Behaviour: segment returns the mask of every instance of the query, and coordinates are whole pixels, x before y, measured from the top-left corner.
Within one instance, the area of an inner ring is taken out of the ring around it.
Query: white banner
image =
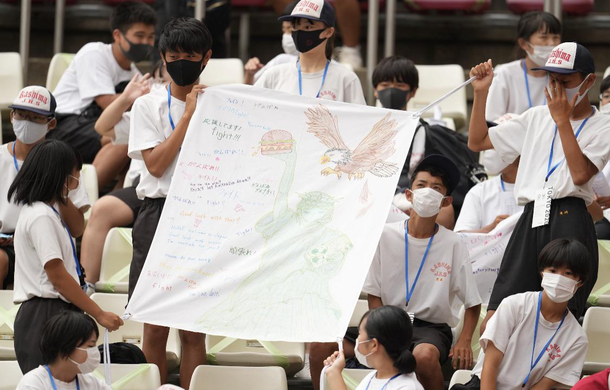
[[[333,341],[344,334],[374,254],[417,123],[410,113],[304,97],[240,85],[207,88],[200,98],[180,154],[167,199],[146,263],[126,311],[137,321],[235,338],[277,341]]]
[[[521,215],[521,211],[502,221],[489,233],[458,233],[467,247],[469,252],[472,267],[479,293],[484,304],[487,304],[490,298],[492,290],[498,274],[504,253],[516,224]]]

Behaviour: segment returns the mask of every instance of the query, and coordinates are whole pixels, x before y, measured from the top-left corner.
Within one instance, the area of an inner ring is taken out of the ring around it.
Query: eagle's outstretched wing
[[[361,141],[352,154],[351,159],[352,164],[359,166],[361,169],[365,169],[378,176],[385,177],[393,175],[397,170],[396,164],[384,161],[392,156],[395,151],[394,147],[395,143],[394,139],[397,132],[397,124],[396,120],[390,119],[391,113],[389,113],[381,120],[375,124],[371,132]]]
[[[312,133],[329,149],[349,149],[344,142],[339,131],[337,116],[331,114],[331,113],[326,107],[320,104],[316,107],[310,108],[305,112],[305,114],[309,120],[307,123],[308,127],[308,132]]]

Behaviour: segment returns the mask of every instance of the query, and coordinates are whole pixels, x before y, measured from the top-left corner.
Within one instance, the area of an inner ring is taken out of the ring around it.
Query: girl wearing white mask
[[[410,350],[413,334],[413,330],[410,318],[404,310],[395,306],[383,306],[366,312],[360,323],[359,333],[354,350],[359,363],[376,370],[364,378],[356,390],[397,390],[424,390],[415,374],[416,361]],[[347,389],[341,373],[345,366],[345,357],[342,351],[330,356],[324,363],[327,367],[325,372],[329,390],[343,390]]]
[[[95,321],[86,314],[68,310],[51,317],[44,327],[40,346],[42,351],[43,359],[43,364],[29,372],[20,381],[16,390],[65,390],[69,389],[98,390],[110,390],[111,387],[91,374],[100,365],[100,354],[96,344],[99,334]]]
[[[490,122],[508,113],[520,115],[531,107],[546,104],[544,89],[548,80],[546,72],[531,69],[537,67],[544,66],[553,48],[560,43],[562,28],[561,22],[553,15],[547,12],[533,11],[523,15],[518,24],[518,38],[517,42],[521,58],[515,61],[506,64],[500,65],[495,69],[496,75],[487,99],[486,118]]]
[[[496,313],[489,322],[480,339],[482,351],[476,366],[473,370],[473,377],[467,384],[454,386],[451,390],[480,389],[547,389],[563,387],[571,388],[579,381],[587,350],[588,339],[584,331],[568,308],[568,301],[587,279],[590,273],[589,252],[586,247],[575,239],[556,239],[546,245],[542,251],[538,260],[538,269],[543,291],[532,291],[513,295],[503,300]]]

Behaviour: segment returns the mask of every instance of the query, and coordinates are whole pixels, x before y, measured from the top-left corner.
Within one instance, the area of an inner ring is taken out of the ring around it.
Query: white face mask
[[[48,130],[48,124],[40,124],[26,120],[21,120],[13,118],[11,122],[17,139],[21,142],[25,144],[33,144],[44,138]]]
[[[291,34],[283,34],[282,39],[282,45],[283,49],[286,54],[294,55],[298,55],[299,54],[296,48],[293,38]]]
[[[581,88],[587,80],[589,76],[588,74],[583,81],[577,87],[571,88],[566,88],[565,91],[567,100],[571,103],[572,99],[577,95]],[[583,94],[579,95],[576,101],[575,106],[579,104],[585,97],[588,93],[590,88],[586,90],[585,90]],[[549,93],[552,98],[553,96],[551,92],[550,82],[550,78],[549,80],[549,85],[547,85],[547,90]]]
[[[528,57],[538,66],[542,67],[545,66],[548,59],[551,53],[555,46],[548,46],[534,45],[528,42],[527,42],[529,46],[533,49],[533,53],[527,52]]]
[[[100,364],[100,355],[99,351],[97,347],[91,347],[86,349],[80,348],[76,348],[76,349],[87,352],[87,360],[83,363],[79,363],[69,358],[69,360],[77,366],[79,370],[82,374],[88,374],[94,371]]]
[[[441,206],[444,196],[434,189],[428,187],[426,188],[412,190],[413,198],[412,202],[413,208],[418,215],[425,218],[434,216],[440,212]]]
[[[578,281],[572,279],[559,274],[548,273],[544,272],[541,285],[550,300],[556,303],[561,303],[569,301],[574,295],[577,289]]]
[[[64,199],[66,199],[70,197],[70,194],[72,194],[79,190],[80,186],[81,183],[80,178],[74,177],[76,176],[69,175],[69,178],[71,178],[77,181],[77,187],[73,189],[70,189],[67,183],[64,184],[64,186],[68,191],[67,195],[64,196],[62,195]]]
[[[600,111],[602,114],[606,114],[609,115],[610,113],[610,103],[608,103],[600,107]]]
[[[356,357],[358,362],[363,365],[370,368],[370,366],[367,360],[367,357],[371,355],[373,352],[370,353],[366,355],[362,354],[359,350],[359,346],[361,343],[359,343],[358,339],[356,339],[355,348],[355,355]],[[373,340],[365,340],[367,341],[363,341],[362,344],[369,342]]]

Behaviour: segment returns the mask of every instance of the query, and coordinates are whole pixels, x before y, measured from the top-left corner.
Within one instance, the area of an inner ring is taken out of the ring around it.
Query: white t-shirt
[[[128,154],[132,159],[143,160],[141,151],[153,148],[165,141],[171,135],[173,131],[169,121],[168,100],[168,92],[166,88],[158,88],[135,100],[131,112],[131,118]],[[155,177],[146,169],[145,164],[141,170],[140,182],[137,188],[137,194],[140,199],[149,198],[166,198],[176,165],[177,155],[160,179]],[[173,123],[177,126],[185,110],[185,103],[172,96],[171,101],[171,114]]]
[[[512,215],[523,210],[523,206],[517,205],[514,195],[514,184],[504,182],[504,191],[502,188],[501,176],[499,175],[480,183],[471,188],[465,197],[461,211],[455,226],[454,231],[458,232],[468,230],[477,230],[492,223],[498,215]]]
[[[522,59],[497,66],[496,73],[489,91],[486,107],[486,119],[492,122],[506,113],[521,114],[530,108],[527,91]],[[548,81],[548,77],[536,77],[527,75],[531,100],[533,107],[546,104],[544,89]]]
[[[3,172],[0,176],[0,233],[14,233],[22,206],[8,201],[7,197],[9,188],[17,175],[17,172],[12,154],[13,143],[11,142],[0,146],[0,172]],[[90,206],[90,201],[84,185],[82,181],[77,191],[70,191],[69,197],[75,206],[79,209]],[[21,168],[23,161],[17,160],[18,167]]]
[[[41,202],[36,202],[31,205],[23,206],[17,223],[14,240],[14,245],[16,258],[15,267],[15,276],[13,300],[15,304],[23,302],[34,297],[60,299],[70,302],[55,290],[44,269],[45,264],[54,259],[61,259],[64,263],[67,272],[79,283],[76,265],[69,236],[59,217],[48,205]]]
[[[254,78],[255,84],[259,80],[266,71],[275,66],[287,63],[296,61],[298,59],[298,55],[295,55],[283,53],[276,56],[264,65],[260,70],[255,73]]]
[[[115,137],[112,142],[117,145],[128,145],[130,131],[131,113],[132,112],[128,111],[123,114],[121,119],[114,127]],[[142,160],[132,159],[127,173],[126,175],[130,182],[133,182],[137,177],[141,175],[141,170],[146,167]]]
[[[489,129],[489,137],[494,147],[503,161],[511,164],[517,157],[521,156],[514,192],[518,204],[524,205],[534,200],[536,196],[536,192],[544,188],[549,156],[556,125],[551,116],[547,105],[532,108],[523,114]],[[582,152],[600,171],[604,168],[610,157],[610,116],[601,114],[593,107],[594,113],[583,128],[577,140]],[[591,204],[594,198],[592,187],[593,179],[581,186],[574,185],[567,162],[564,160],[549,178],[546,187],[554,186],[553,199],[568,197],[576,197],[584,199],[587,205]],[[559,134],[555,141],[552,166],[565,158]],[[584,120],[571,121],[575,134]]]
[[[79,114],[92,103],[95,97],[102,95],[114,95],[116,85],[124,81],[130,81],[135,74],[139,74],[138,70],[132,62],[130,70],[126,70],[120,67],[112,52],[112,45],[99,42],[92,42],[83,46],[78,52],[61,78],[53,93],[57,102],[57,112],[63,114]]]
[[[434,238],[420,276],[406,310],[415,314],[416,318],[438,324],[444,323],[454,328],[459,321],[458,310],[452,309],[456,299],[460,301],[468,308],[481,304],[481,300],[473,274],[467,249],[458,235],[439,225],[439,229]],[[405,246],[404,242],[405,220],[385,225],[383,232],[363,288],[363,292],[380,297],[384,305],[393,305],[404,309],[406,302],[405,257]],[[420,239],[409,236],[409,289],[412,287],[430,238]]]
[[[50,380],[48,372],[44,366],[39,366],[39,367],[25,374],[17,386],[16,390],[54,390]],[[92,374],[77,374],[80,389],[87,390],[111,390],[111,387],[101,380],[97,378]],[[76,380],[69,383],[54,378],[54,380],[57,390],[71,390],[76,389]]]
[[[320,89],[319,98],[350,103],[366,105],[366,103],[360,81],[356,74],[345,67],[332,61],[329,65],[326,78],[322,86],[322,82],[324,70],[314,73],[302,73],[302,90],[304,96],[315,97]],[[299,94],[299,83],[297,61],[275,66],[264,73],[262,77],[255,83],[255,86],[295,94]]]
[[[474,375],[481,376],[484,359],[484,354],[488,341],[493,342],[494,346],[505,355],[498,370],[497,385],[498,390],[520,389],[530,369],[534,332],[537,314],[539,292],[526,292],[507,297],[502,301],[494,315],[489,321],[480,341],[482,350],[473,372]],[[572,314],[568,312],[563,324],[547,349],[547,355],[543,356],[534,368],[526,385],[525,389],[530,388],[545,377],[571,387],[579,381],[586,355],[588,342],[586,334]],[[546,321],[541,313],[535,350],[534,361],[554,333],[559,324]]]
[[[423,386],[418,381],[415,373],[403,374],[388,382],[390,378],[382,379],[378,379],[375,377],[376,371],[369,374],[361,381],[356,390],[378,390],[384,389],[385,390],[424,390]]]

